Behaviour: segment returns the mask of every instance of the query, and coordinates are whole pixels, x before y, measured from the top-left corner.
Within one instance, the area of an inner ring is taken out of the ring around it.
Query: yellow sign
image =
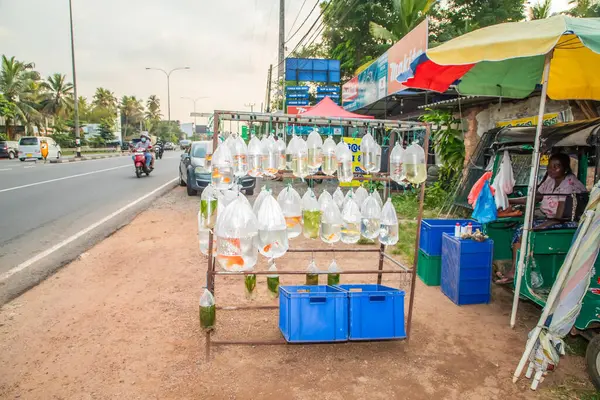
[[[355,173],[363,173],[363,171],[360,167],[360,156],[361,158],[360,146],[361,138],[352,138],[344,137],[343,140],[348,146],[352,154],[352,168]],[[348,183],[340,182],[339,186],[344,187],[356,187],[360,186],[360,181],[354,180]],[[365,175],[366,177],[371,176],[369,175]]]
[[[549,162],[549,156],[547,155],[542,155],[540,159],[540,165],[543,166],[547,166]]]
[[[528,117],[524,118],[505,121],[497,122],[495,127],[534,127],[537,125],[538,117],[534,116],[535,117]],[[550,126],[558,123],[559,122],[558,118],[559,114],[557,113],[550,113],[544,115],[543,120],[543,126]]]

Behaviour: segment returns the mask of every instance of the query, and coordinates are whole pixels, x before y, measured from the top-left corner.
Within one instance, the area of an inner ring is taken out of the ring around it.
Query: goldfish
[[[233,270],[238,269],[244,266],[244,260],[242,256],[236,255],[230,255],[232,256],[224,255],[217,255],[217,259],[223,268],[227,270]]]
[[[291,228],[295,226],[301,222],[302,217],[300,216],[296,216],[292,217],[285,217],[286,222],[286,226],[289,228]]]
[[[330,234],[327,238],[328,242],[329,241],[333,240],[336,236],[336,235],[337,234],[334,233]]]
[[[223,182],[227,184],[231,182],[231,178],[227,177],[225,177],[224,179],[223,177]]]
[[[239,238],[230,238],[225,240],[228,242],[232,245],[237,249],[241,249],[241,243]]]
[[[223,175],[220,174],[218,169],[217,168],[213,168],[212,174],[212,178],[215,179],[215,178],[219,178]]]
[[[265,246],[264,245],[263,251],[264,253],[268,253],[271,249],[273,247],[277,247],[279,246],[278,242],[274,242],[274,243],[269,244]]]

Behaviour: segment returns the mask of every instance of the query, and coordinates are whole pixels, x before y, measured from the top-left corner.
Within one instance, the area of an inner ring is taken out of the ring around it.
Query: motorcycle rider
[[[144,150],[146,166],[153,170],[154,162],[154,158],[151,152],[152,148],[151,139],[147,132],[142,132],[140,138],[140,142],[137,143],[135,149],[140,149]]]

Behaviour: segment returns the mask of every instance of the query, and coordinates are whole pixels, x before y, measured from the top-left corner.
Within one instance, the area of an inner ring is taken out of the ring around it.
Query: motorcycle
[[[133,156],[135,168],[135,172],[138,179],[142,176],[144,172],[148,177],[153,169],[153,168],[147,166],[146,163],[145,154],[144,150],[136,150]]]
[[[164,150],[164,145],[163,147],[162,143],[156,143],[154,147],[154,151],[156,159],[162,159],[163,154]]]

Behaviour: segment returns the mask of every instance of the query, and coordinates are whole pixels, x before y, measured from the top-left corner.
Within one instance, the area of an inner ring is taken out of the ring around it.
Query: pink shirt
[[[566,176],[559,186],[556,188],[556,182],[553,178],[549,177],[539,186],[538,191],[539,194],[569,194],[586,192],[586,187],[577,179],[575,175],[571,174]],[[565,196],[544,196],[539,209],[549,218],[555,218],[559,203],[565,201]]]

